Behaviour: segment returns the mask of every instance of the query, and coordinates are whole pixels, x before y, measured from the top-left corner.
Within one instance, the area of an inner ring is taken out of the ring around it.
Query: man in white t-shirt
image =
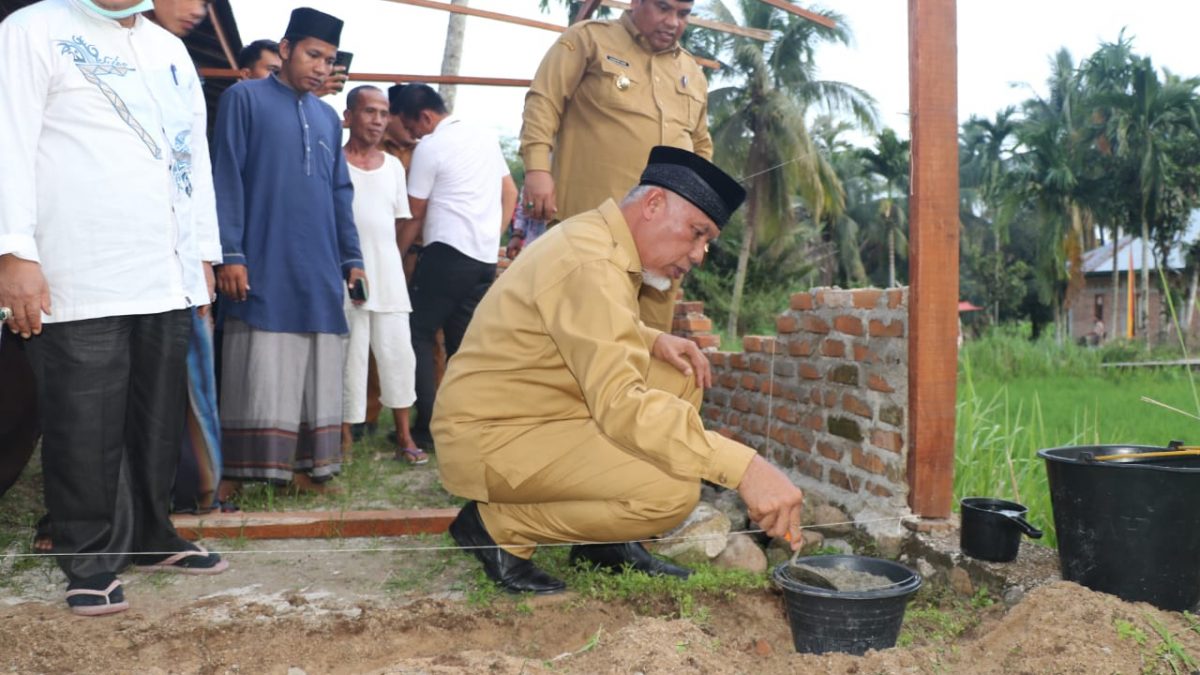
[[[518,194],[495,133],[450,115],[440,95],[426,84],[410,84],[397,93],[393,105],[409,134],[420,141],[414,151],[409,173],[408,195],[413,219],[402,235],[399,248],[405,251],[420,231],[424,243],[414,276],[412,328],[413,345],[417,361],[416,376],[418,420],[411,433],[418,443],[432,443],[429,427],[435,399],[434,337],[439,329],[443,330],[448,360],[457,351],[476,307],[494,280],[501,233],[511,219]]]
[[[349,93],[344,117],[350,131],[344,150],[354,188],[353,209],[366,271],[372,283],[362,304],[347,303],[347,317],[350,329],[344,378],[343,415],[343,447],[347,446],[351,425],[362,423],[366,419],[368,362],[369,354],[374,353],[379,375],[381,404],[393,410],[397,433],[396,459],[417,465],[427,463],[428,459],[412,440],[409,430],[409,409],[416,397],[414,382],[415,359],[410,336],[410,304],[398,240],[402,222],[411,218],[406,187],[406,173],[400,161],[382,151],[380,146],[389,117],[389,101],[381,90],[372,86],[359,86]]]

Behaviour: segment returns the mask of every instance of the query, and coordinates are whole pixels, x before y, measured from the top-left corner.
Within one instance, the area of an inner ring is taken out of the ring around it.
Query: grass
[[[921,645],[950,645],[981,622],[986,609],[995,603],[986,587],[981,587],[972,598],[964,598],[945,586],[931,586],[924,586],[910,602],[905,611],[903,623],[897,642],[898,647]]]
[[[1089,349],[1042,340],[1034,344],[1008,330],[966,344],[961,353],[955,462],[955,499],[970,496],[998,497],[1021,502],[1029,508],[1032,522],[1047,532],[1041,543],[1052,546],[1056,543],[1044,463],[1036,454],[1039,449],[1075,445],[1110,444],[1138,444],[1162,446],[1175,439],[1191,443],[1200,442],[1200,422],[1139,400],[1145,396],[1190,412],[1200,410],[1192,374],[1183,368],[1104,369],[1101,363],[1130,359],[1131,345],[1118,343],[1105,349]],[[1178,358],[1179,354],[1137,352],[1131,356],[1151,359]]]

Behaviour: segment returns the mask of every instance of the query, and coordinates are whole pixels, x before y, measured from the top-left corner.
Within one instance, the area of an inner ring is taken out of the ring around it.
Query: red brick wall
[[[906,506],[908,289],[871,289],[849,290],[823,288],[792,295],[789,309],[778,316],[775,336],[748,336],[743,339],[744,352],[711,352],[715,383],[706,393],[702,416],[709,427],[753,447],[768,459],[792,473],[802,487],[817,488],[828,498],[855,512],[868,508],[881,512],[902,511]],[[684,303],[683,316],[694,317],[702,313],[701,303]]]

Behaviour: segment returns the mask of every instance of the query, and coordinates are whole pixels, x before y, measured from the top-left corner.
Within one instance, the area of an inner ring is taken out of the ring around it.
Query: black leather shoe
[[[611,572],[621,572],[626,566],[653,576],[669,575],[684,579],[690,577],[691,571],[656,558],[647,551],[641,543],[633,542],[624,543],[577,545],[572,547],[569,558],[569,563],[574,566],[579,561],[584,561],[590,565],[602,567]]]
[[[472,501],[465,505],[449,527],[449,532],[457,544],[473,555],[482,563],[486,574],[494,582],[509,592],[518,593],[552,594],[564,590],[566,586],[564,582],[551,576],[536,566],[531,561],[517,557],[497,546],[494,540],[487,531],[479,515],[476,502]]]

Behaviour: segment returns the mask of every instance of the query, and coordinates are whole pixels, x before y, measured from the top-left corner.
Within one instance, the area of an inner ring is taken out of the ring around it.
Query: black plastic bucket
[[[1163,609],[1178,611],[1194,609],[1200,602],[1200,456],[1160,459],[1137,459],[1138,454],[1169,450],[1161,447],[1108,445],[1055,448],[1038,451],[1046,464],[1063,579],[1131,601],[1145,601]],[[1130,457],[1106,461],[1094,461],[1093,456],[1126,455]]]
[[[882,588],[859,591],[837,591],[807,585],[792,578],[789,569],[792,563],[785,562],[774,569],[773,578],[783,591],[795,650],[802,653],[842,652],[861,656],[869,649],[888,649],[896,644],[908,600],[922,585],[921,575],[894,561],[851,555],[800,557],[795,563],[820,568],[842,568],[887,577],[892,583]]]
[[[960,548],[964,554],[977,559],[995,562],[1010,562],[1017,557],[1022,533],[1036,539],[1043,536],[1042,531],[1030,524],[1024,517],[1028,509],[1021,504],[1004,500],[976,497],[968,497],[960,501]]]

